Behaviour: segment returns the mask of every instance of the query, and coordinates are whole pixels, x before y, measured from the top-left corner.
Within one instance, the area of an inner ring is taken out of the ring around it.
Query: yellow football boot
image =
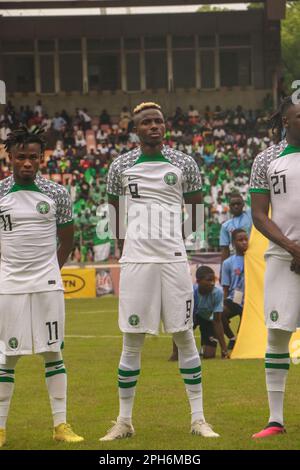
[[[57,441],[65,442],[70,443],[76,443],[81,442],[85,439],[84,438],[74,433],[70,425],[66,423],[62,423],[55,427],[54,428],[53,435],[53,439]]]

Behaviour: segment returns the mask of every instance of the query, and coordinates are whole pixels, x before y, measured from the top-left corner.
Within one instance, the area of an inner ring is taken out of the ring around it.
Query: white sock
[[[0,428],[5,430],[12,396],[13,395],[14,387],[15,366],[20,356],[6,356],[6,364],[0,364]]]
[[[66,372],[61,352],[53,353],[43,353],[45,361],[45,371],[46,381],[50,402],[53,418],[53,423],[55,427],[62,423],[66,423],[66,411],[67,389],[67,379]]]
[[[205,420],[203,410],[202,381],[201,364],[194,337],[192,330],[187,330],[182,332],[174,333],[173,338],[178,348],[179,367],[184,381],[191,409],[191,421],[192,423],[197,420]]]
[[[120,405],[118,420],[131,424],[132,413],[136,388],[137,380],[140,373],[141,361],[141,352],[145,337],[145,334],[139,333],[124,333],[123,338],[123,347],[119,365],[118,375],[119,393],[119,407]]]
[[[268,340],[265,361],[266,382],[268,395],[270,414],[269,423],[275,422],[283,425],[284,420],[283,417],[283,405],[286,380],[290,362],[289,351],[289,343],[292,332],[276,329],[268,329]]]

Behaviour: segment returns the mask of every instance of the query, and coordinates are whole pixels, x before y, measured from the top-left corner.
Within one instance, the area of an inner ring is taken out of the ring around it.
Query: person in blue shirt
[[[223,303],[223,292],[221,288],[215,286],[215,272],[208,266],[200,266],[196,272],[196,280],[197,284],[193,286],[194,294],[194,329],[199,325],[201,334],[201,346],[203,350],[203,358],[214,358],[216,354],[217,343],[219,341],[221,348],[221,352],[222,358],[229,358],[224,336],[223,325],[222,326]]]
[[[242,196],[238,193],[232,193],[229,199],[229,203],[230,211],[233,217],[228,220],[222,224],[220,235],[219,243],[221,250],[221,263],[230,256],[230,248],[232,241],[232,235],[233,231],[239,229],[243,229],[250,235],[252,224],[251,210],[244,210],[244,201]]]
[[[248,246],[248,237],[247,232],[243,229],[237,229],[232,232],[232,242],[235,249],[235,254],[226,259],[223,263],[222,268],[222,283],[224,294],[224,310],[222,318],[224,331],[225,335],[229,338],[228,349],[232,350],[234,346],[236,338],[230,327],[230,319],[237,315],[242,316],[244,301],[244,256]]]
[[[193,317],[194,329],[200,326],[201,340],[201,349],[203,353],[203,359],[215,358],[218,341],[221,348],[221,354],[222,358],[229,358],[224,335],[222,320],[223,310],[223,289],[215,286],[215,272],[208,266],[200,266],[196,272],[196,283],[193,287],[194,299],[194,304]],[[174,361],[178,360],[178,351],[175,343],[173,341],[173,350],[169,360]]]

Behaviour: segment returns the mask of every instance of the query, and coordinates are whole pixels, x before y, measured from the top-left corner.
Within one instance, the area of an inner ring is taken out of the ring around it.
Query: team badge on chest
[[[171,186],[176,184],[178,179],[177,175],[176,174],[172,172],[169,172],[165,174],[164,179],[165,183]]]
[[[50,210],[50,206],[48,202],[44,201],[40,201],[37,205],[36,207],[37,211],[41,214],[47,214]]]

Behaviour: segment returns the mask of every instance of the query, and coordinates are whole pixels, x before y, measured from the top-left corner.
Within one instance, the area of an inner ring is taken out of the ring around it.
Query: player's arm
[[[60,269],[64,265],[68,258],[73,248],[74,232],[74,223],[68,223],[57,228],[57,234],[59,245],[57,253],[58,262]]]
[[[190,214],[192,217],[192,232],[196,232],[198,228],[197,225],[197,215],[201,209],[200,207],[203,203],[203,198],[201,190],[191,194],[184,194],[184,198],[185,204],[189,206],[190,211],[189,209]],[[198,219],[199,221],[199,216]]]
[[[221,255],[221,268],[223,264],[223,263],[225,260],[225,259],[229,258],[230,254],[230,247],[229,249],[230,243],[230,237],[228,232],[223,224],[221,227],[219,245],[220,245]]]
[[[122,235],[122,233],[124,229],[124,227],[123,226],[121,230],[120,221],[120,211],[119,198],[113,197],[110,195],[108,195],[109,213],[111,224],[111,228],[114,236],[115,236],[118,246],[120,250],[120,255],[122,255],[124,243],[124,239]],[[112,221],[114,221],[113,225]]]
[[[251,192],[251,205],[253,222],[258,231],[259,231],[266,237],[270,240],[284,249],[288,252],[293,256],[296,263],[300,265],[300,245],[297,245],[296,243],[285,236],[280,229],[269,217],[270,193]]]

